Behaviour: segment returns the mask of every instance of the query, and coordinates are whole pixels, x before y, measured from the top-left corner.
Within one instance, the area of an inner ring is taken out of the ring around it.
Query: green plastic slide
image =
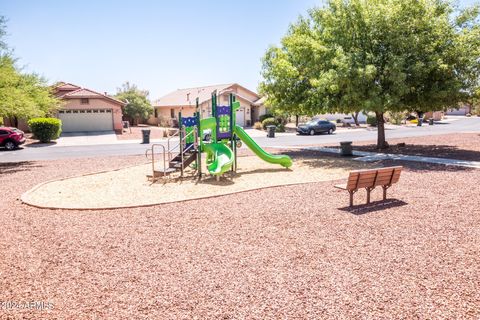
[[[226,145],[222,143],[211,143],[209,144],[203,144],[203,151],[207,153],[207,167],[208,171],[213,175],[221,175],[231,169],[234,159],[233,151]]]
[[[284,167],[288,168],[292,166],[292,161],[290,157],[286,155],[274,155],[270,154],[265,151],[244,131],[242,127],[236,125],[234,129],[235,134],[259,157],[263,160],[267,162],[280,165]]]

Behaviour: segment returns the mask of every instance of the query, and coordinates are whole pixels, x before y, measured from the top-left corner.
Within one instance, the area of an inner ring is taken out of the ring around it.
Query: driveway
[[[116,135],[114,131],[95,131],[91,132],[82,132],[66,133],[62,133],[61,137],[57,141],[56,146],[68,146],[91,145],[102,145],[116,143],[117,139]]]

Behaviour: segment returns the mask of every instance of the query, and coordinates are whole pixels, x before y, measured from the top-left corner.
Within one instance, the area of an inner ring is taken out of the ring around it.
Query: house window
[[[170,115],[172,119],[175,118],[175,109],[170,109]]]
[[[81,104],[89,104],[89,99],[87,98],[81,98]]]

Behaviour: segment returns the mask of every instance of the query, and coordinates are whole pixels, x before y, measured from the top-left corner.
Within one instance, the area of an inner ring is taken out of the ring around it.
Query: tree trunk
[[[359,121],[358,123],[358,118],[359,112],[354,112],[356,113],[352,113],[352,116],[354,120],[355,124],[357,127],[360,126]]]
[[[295,115],[295,126],[298,127],[299,123],[299,115]]]
[[[376,112],[377,128],[377,148],[380,149],[384,149],[388,148],[388,144],[385,139],[385,125],[384,127],[385,122],[384,117],[384,113],[382,112]]]
[[[419,111],[417,112],[418,118],[417,126],[422,126],[423,118],[423,112],[419,112]]]
[[[13,117],[14,121],[13,125],[14,124],[13,126],[16,128],[18,128],[18,120],[17,116],[15,116]]]

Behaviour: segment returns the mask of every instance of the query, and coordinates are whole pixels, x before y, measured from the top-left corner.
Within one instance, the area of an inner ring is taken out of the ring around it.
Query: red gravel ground
[[[235,195],[146,208],[100,211],[73,211],[37,209],[21,204],[17,199],[22,192],[45,180],[144,162],[143,157],[124,157],[23,163],[18,166],[0,165],[0,182],[3,200],[0,204],[0,302],[40,301],[54,303],[51,310],[0,309],[0,318],[51,319],[96,319],[249,318],[372,319],[399,318],[444,319],[463,318],[478,319],[480,315],[480,211],[478,204],[478,185],[480,171],[405,163],[407,167],[398,185],[389,190],[391,200],[387,206],[374,205],[348,210],[348,193],[333,188],[334,182],[279,187],[242,193]],[[365,201],[365,192],[356,194],[356,204]],[[381,190],[375,190],[373,199],[381,198]]]
[[[473,161],[480,161],[480,133],[458,133],[460,134],[436,135],[410,138],[388,139],[391,148],[384,150],[376,150],[376,142],[354,142],[354,150],[377,152],[383,152],[395,154],[399,154],[425,156]],[[398,146],[397,143],[405,143],[405,146]]]

